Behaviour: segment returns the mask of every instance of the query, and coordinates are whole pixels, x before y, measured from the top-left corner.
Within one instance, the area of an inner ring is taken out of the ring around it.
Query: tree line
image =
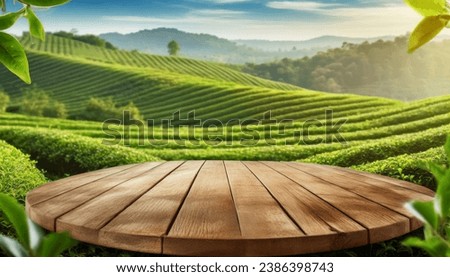
[[[450,41],[435,42],[417,51],[416,55],[408,55],[405,50],[408,43],[406,35],[391,41],[378,40],[372,43],[365,42],[361,44],[344,43],[341,47],[321,52],[311,57],[305,57],[301,59],[291,59],[287,58],[269,63],[259,64],[247,64],[242,68],[245,72],[268,79],[289,83],[310,89],[331,92],[347,92],[393,98],[403,100],[412,100],[432,96],[447,94],[450,83],[450,54],[447,50],[450,46]]]

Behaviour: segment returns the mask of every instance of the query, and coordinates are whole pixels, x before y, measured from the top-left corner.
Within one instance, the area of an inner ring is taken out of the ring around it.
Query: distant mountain
[[[103,34],[99,36],[118,47],[127,50],[137,50],[152,54],[167,55],[167,44],[172,40],[176,40],[181,47],[180,55],[186,57],[219,62],[239,64],[250,63],[259,63],[268,62],[285,58],[300,58],[313,55],[320,51],[325,51],[331,48],[340,47],[344,42],[355,43],[360,43],[367,40],[369,42],[388,38],[352,38],[327,36],[305,41],[278,41],[256,40],[242,40],[232,41],[207,34],[197,34],[185,32],[176,29],[168,28],[160,28],[151,30],[144,30],[134,33],[127,34],[111,33]]]
[[[243,57],[250,57],[249,60],[253,57],[257,57],[265,54],[261,51],[250,49],[245,46],[239,46],[234,42],[211,35],[205,34],[194,34],[168,28],[160,28],[151,30],[144,30],[134,33],[124,35],[117,33],[109,33],[100,35],[100,37],[125,50],[132,50],[134,49],[148,53],[162,55],[167,55],[167,45],[172,40],[177,41],[181,48],[180,55],[186,57],[199,59],[233,63],[239,63]]]
[[[341,47],[344,42],[357,44],[361,43],[365,41],[372,42],[379,40],[392,40],[396,37],[392,36],[388,36],[369,38],[339,37],[341,36],[321,36],[313,39],[301,41],[281,41],[259,40],[234,40],[239,45],[243,45],[257,49],[263,51],[285,51],[315,49],[326,50],[332,48]]]

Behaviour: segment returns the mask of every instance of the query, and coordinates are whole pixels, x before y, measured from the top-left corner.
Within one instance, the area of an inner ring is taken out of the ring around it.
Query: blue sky
[[[184,31],[199,33],[207,33],[230,39],[302,40],[325,35],[333,35],[357,37],[369,37],[387,35],[400,35],[412,30],[421,18],[404,4],[402,0],[350,0],[346,1],[338,0],[310,0],[306,1],[292,0],[288,1],[276,0],[183,0],[179,1],[167,0],[73,0],[68,4],[58,7],[37,11],[48,31],[77,29],[81,33],[90,33],[97,34],[107,32],[131,33],[143,29],[151,29],[161,27],[177,28]],[[27,27],[24,22],[13,30],[18,33]]]

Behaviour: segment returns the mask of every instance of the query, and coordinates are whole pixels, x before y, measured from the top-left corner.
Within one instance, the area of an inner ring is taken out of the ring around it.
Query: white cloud
[[[246,14],[248,12],[231,10],[219,9],[202,9],[198,10],[193,10],[187,14],[193,15],[206,16],[219,16],[224,17],[241,16]]]
[[[298,11],[319,11],[327,9],[334,8],[342,6],[342,4],[332,3],[324,3],[320,2],[304,1],[306,2],[300,1],[272,1],[267,3],[267,7],[275,9],[291,10]]]

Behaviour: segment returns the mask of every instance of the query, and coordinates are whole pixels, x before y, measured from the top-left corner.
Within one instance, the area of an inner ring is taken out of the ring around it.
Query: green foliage
[[[139,110],[134,104],[133,102],[129,102],[126,106],[118,107],[111,97],[103,99],[92,97],[86,105],[85,112],[80,116],[82,119],[94,121],[103,121],[109,119],[117,119],[123,121],[123,124],[130,124],[130,120],[141,120],[143,119]],[[125,111],[127,111],[129,115],[129,119],[127,116],[124,121]]]
[[[67,118],[67,111],[65,105],[62,103],[51,99],[47,92],[43,90],[36,88],[32,88],[26,90],[21,100],[21,105],[18,112],[28,115],[37,116],[41,116],[59,118]]]
[[[82,116],[82,119],[96,121],[103,121],[109,119],[121,119],[122,115],[117,108],[115,103],[111,97],[103,99],[93,97],[87,102],[86,106],[85,111]]]
[[[23,81],[28,84],[32,83],[30,77],[28,60],[23,47],[17,39],[6,33],[0,31],[0,62],[10,71],[19,77]],[[39,39],[44,40],[45,38],[45,32],[42,24],[32,9],[30,5],[48,7],[63,4],[70,0],[22,0],[18,2],[23,3],[24,8],[16,12],[6,14],[0,17],[0,30],[6,30],[13,26],[20,17],[27,17],[30,27],[30,33]],[[2,11],[6,13],[6,0],[0,2]]]
[[[396,156],[408,153],[418,153],[443,144],[450,130],[450,125],[446,125],[435,129],[401,136],[395,138],[391,137],[377,141],[365,143],[361,145],[357,145],[348,149],[331,152],[317,155],[307,159],[305,161],[309,162],[347,167],[352,166],[359,165],[379,160],[383,160],[393,156]]]
[[[127,164],[158,160],[157,158],[146,153],[136,150],[120,146],[111,146],[103,144],[101,141],[55,130],[19,128],[0,128],[0,138],[11,144],[38,161],[38,166],[55,175],[62,176],[65,174],[74,174]]]
[[[63,118],[63,119],[68,117],[68,113],[65,104],[62,103],[54,100],[52,101],[50,101],[49,105],[44,109],[43,114],[44,117],[57,118]]]
[[[177,56],[180,50],[180,47],[177,41],[173,40],[169,42],[167,48],[168,46],[168,51],[169,55],[173,56]]]
[[[76,242],[71,239],[68,233],[53,233],[46,236],[44,235],[44,231],[27,217],[24,209],[15,199],[5,194],[0,193],[0,210],[13,226],[17,235],[17,240],[1,235],[0,236],[0,247],[7,253],[12,256],[23,257],[53,257],[61,255],[61,253],[70,248],[75,246]]]
[[[139,108],[132,102],[129,102],[126,106],[118,108],[121,113],[122,114],[123,114],[127,113],[128,117],[125,117],[124,120],[123,124],[128,125],[132,123],[132,120],[138,120],[142,121],[144,119],[140,112]]]
[[[9,70],[16,75],[23,81],[28,84],[32,83],[31,82],[31,78],[29,72],[29,67],[27,58],[24,50],[18,40],[12,36],[3,32],[0,32],[0,62]]]
[[[427,170],[421,167],[422,164],[431,162],[441,164],[445,164],[446,160],[446,156],[443,147],[436,147],[423,152],[409,154],[405,154],[361,165],[355,166],[352,168],[362,171],[388,176],[426,186],[427,187],[436,190],[436,184],[433,175]]]
[[[42,173],[34,167],[36,162],[30,161],[29,157],[12,146],[7,144],[3,141],[0,141],[0,192],[5,193],[21,201],[25,200],[25,194],[30,190],[39,185],[43,184],[46,180]]]
[[[28,19],[29,23],[30,34],[34,37],[43,41],[45,40],[45,31],[43,26],[41,22],[31,8],[32,7],[27,7],[26,9],[26,13],[25,17]]]
[[[30,5],[44,7],[49,7],[59,5],[61,5],[69,2],[71,0],[22,0],[19,2],[22,2]]]
[[[22,203],[24,202],[26,193],[27,193],[34,188],[46,182],[46,179],[40,171],[36,169],[35,162],[30,160],[28,156],[24,154],[12,146],[0,140],[0,192],[8,195],[17,199]],[[13,235],[13,232],[6,220],[1,214],[0,216],[0,233]]]
[[[429,0],[425,1],[421,0],[405,0],[405,2],[425,18],[421,21],[412,33],[410,37],[408,48],[408,52],[412,53],[419,48],[430,41],[436,36],[448,25],[450,20],[450,16],[446,0]]]
[[[414,55],[409,55],[405,50],[408,46],[408,40],[405,35],[391,40],[380,40],[370,43],[366,42],[359,44],[346,43],[340,48],[330,49],[302,59],[281,59],[276,61],[259,64],[246,64],[242,70],[253,75],[276,81],[284,82],[309,89],[331,92],[352,92],[365,95],[379,96],[407,101],[421,99],[428,97],[448,94],[443,87],[447,86],[450,67],[450,41],[442,41],[431,44]]]
[[[7,107],[8,107],[10,99],[9,95],[8,95],[5,93],[0,91],[0,113],[1,113],[5,112]]]
[[[424,18],[418,25],[411,35],[409,42],[408,48],[408,52],[411,53],[433,39],[437,35],[446,27],[450,19],[450,15],[440,15],[436,16],[429,16]]]
[[[425,17],[430,16],[435,16],[441,14],[447,13],[446,0],[405,0],[406,3],[420,14]]]
[[[429,163],[428,168],[434,175],[438,184],[434,200],[426,202],[418,201],[413,201],[407,205],[408,209],[418,218],[424,223],[425,227],[423,240],[418,238],[410,238],[405,240],[404,244],[411,247],[415,247],[423,249],[432,256],[445,256],[450,257],[450,135],[444,148],[445,150],[448,160],[446,166],[434,163]]]
[[[4,15],[0,16],[0,30],[4,30],[8,29],[13,26],[16,22],[23,14],[23,10],[18,10],[20,11],[8,13]]]
[[[71,39],[89,44],[91,45],[100,47],[112,50],[116,50],[117,49],[114,45],[107,41],[97,36],[93,35],[77,35],[73,33],[69,32],[59,31],[52,34],[55,36]]]
[[[21,100],[20,112],[26,115],[39,116],[43,116],[44,110],[49,104],[50,98],[48,94],[44,91],[36,88],[26,90]]]

